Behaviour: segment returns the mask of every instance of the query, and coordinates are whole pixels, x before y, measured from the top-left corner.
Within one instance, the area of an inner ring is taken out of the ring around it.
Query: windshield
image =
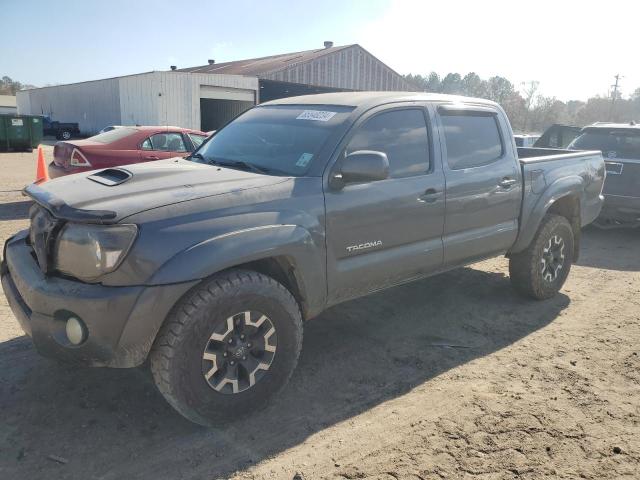
[[[319,105],[278,105],[253,108],[245,113],[219,131],[190,158],[195,162],[218,164],[251,169],[270,174],[281,175],[302,176],[307,172],[314,158],[318,153],[332,131],[346,119],[354,107]]]
[[[584,132],[571,143],[568,148],[575,150],[601,150],[606,158],[612,158],[640,159],[640,131],[599,129],[592,129]]]
[[[107,144],[112,143],[128,136],[137,131],[135,128],[129,128],[125,127],[123,128],[115,128],[111,130],[99,134],[89,138],[90,140],[101,143]]]

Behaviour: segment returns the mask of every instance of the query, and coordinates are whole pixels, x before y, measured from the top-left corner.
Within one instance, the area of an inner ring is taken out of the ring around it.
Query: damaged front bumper
[[[171,308],[196,282],[153,286],[106,286],[99,284],[88,284],[75,280],[44,274],[39,267],[28,241],[28,234],[26,230],[10,238],[5,245],[0,275],[4,292],[10,306],[25,333],[31,337],[38,352],[45,356],[90,366],[131,367],[141,364],[146,358],[158,331]],[[70,316],[78,317],[86,327],[87,337],[80,345],[71,345],[66,332],[66,323]]]

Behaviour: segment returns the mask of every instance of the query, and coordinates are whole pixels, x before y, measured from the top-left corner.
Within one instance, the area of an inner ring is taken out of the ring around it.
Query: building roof
[[[15,107],[17,106],[16,101],[16,97],[11,95],[0,95],[0,107]]]
[[[430,101],[452,103],[469,103],[481,105],[490,105],[494,106],[498,104],[490,100],[454,95],[414,92],[373,91],[365,92],[342,92],[318,94],[284,98],[264,103],[263,105],[328,105],[349,106],[356,107],[395,102],[422,101]]]
[[[283,69],[299,63],[310,61],[335,52],[354,46],[355,44],[340,46],[282,54],[264,57],[220,63],[217,63],[194,67],[179,69],[177,71],[181,72],[204,73],[258,76]]]

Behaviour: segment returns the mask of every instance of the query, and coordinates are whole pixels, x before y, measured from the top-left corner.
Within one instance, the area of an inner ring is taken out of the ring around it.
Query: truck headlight
[[[93,281],[105,274],[114,271],[125,257],[137,235],[137,225],[98,225],[69,223],[63,227],[58,238],[54,255],[54,269],[84,281]]]

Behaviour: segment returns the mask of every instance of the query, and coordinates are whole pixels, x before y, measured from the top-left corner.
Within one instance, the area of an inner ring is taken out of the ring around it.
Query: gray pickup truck
[[[366,92],[325,94],[277,100],[254,107],[217,132],[191,156],[73,175],[24,190],[33,200],[30,228],[7,240],[2,262],[2,285],[11,308],[41,354],[93,366],[135,367],[148,358],[159,391],[184,417],[201,424],[213,424],[256,410],[285,385],[296,365],[302,343],[303,322],[340,302],[497,255],[509,256],[511,281],[518,291],[534,299],[548,299],[560,290],[578,253],[581,227],[593,221],[601,210],[605,166],[601,153],[516,148],[506,115],[497,104],[484,100],[431,94]]]
[[[596,224],[604,228],[617,226],[640,227],[640,126],[633,122],[625,124],[605,123],[599,122],[582,129],[581,133],[567,148],[571,150],[598,150],[602,151],[605,161],[607,175],[603,190],[605,199],[601,214]]]

